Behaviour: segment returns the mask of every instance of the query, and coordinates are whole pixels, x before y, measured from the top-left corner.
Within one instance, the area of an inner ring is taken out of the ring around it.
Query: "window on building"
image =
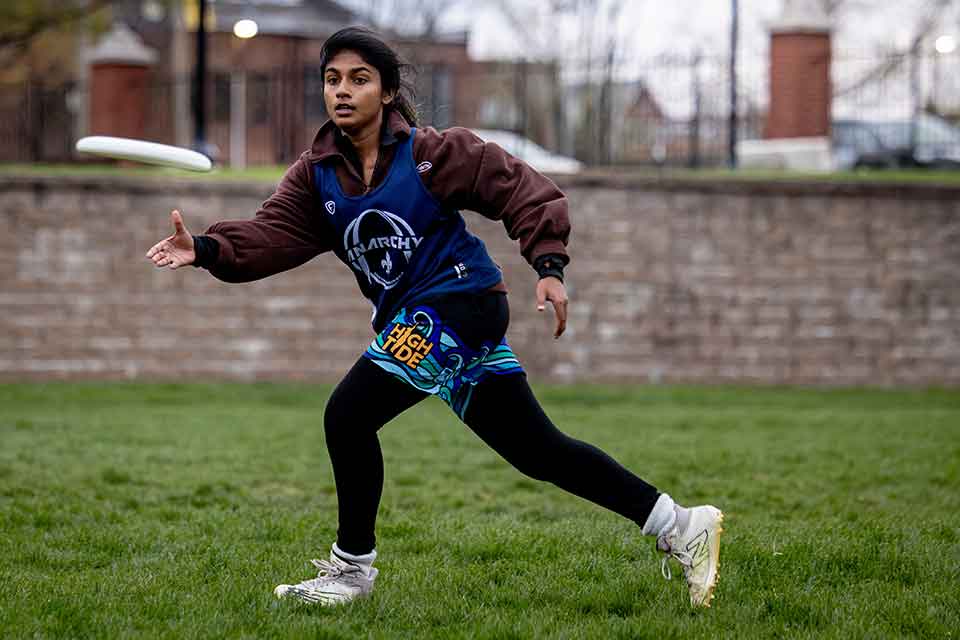
[[[415,83],[415,89],[419,111],[424,123],[440,129],[452,126],[454,112],[453,77],[449,66],[440,64],[424,64],[419,67]]]
[[[494,95],[481,99],[478,111],[478,118],[482,126],[488,128],[512,130],[518,128],[520,120],[520,112],[515,100],[508,97]]]
[[[304,112],[307,120],[323,120],[327,118],[323,94],[324,88],[323,76],[321,72],[321,66],[305,66],[304,73]]]
[[[229,121],[230,115],[231,89],[231,76],[227,73],[218,72],[213,74],[213,86],[214,90],[213,109],[213,119],[217,122],[224,122]]]
[[[435,128],[442,129],[450,127],[453,123],[453,110],[454,104],[452,72],[447,65],[438,65],[434,67],[432,92],[433,100],[433,120]]]
[[[248,76],[248,107],[249,121],[251,125],[256,126],[267,124],[269,120],[271,108],[271,84],[269,75],[261,73],[253,73]]]

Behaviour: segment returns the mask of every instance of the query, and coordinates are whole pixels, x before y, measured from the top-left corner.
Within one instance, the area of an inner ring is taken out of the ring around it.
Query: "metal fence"
[[[591,165],[631,165],[654,164],[709,166],[725,163],[730,132],[730,69],[726,58],[670,55],[638,60],[620,60],[587,74],[570,71],[583,65],[522,62],[479,63],[464,69],[436,64],[419,68],[414,80],[422,123],[444,128],[453,125],[516,131],[553,152],[575,157]],[[948,123],[960,116],[960,56],[954,54],[863,56],[837,52],[832,65],[834,136],[846,136],[849,123],[870,124],[870,131],[857,133],[855,142],[872,141],[881,146],[938,147],[944,153],[960,153],[960,134]],[[295,71],[257,72],[211,71],[207,87],[207,135],[225,165],[287,164],[306,148],[325,117],[319,68],[308,67]],[[0,162],[58,162],[76,160],[72,145],[79,136],[90,133],[91,90],[83,82],[51,87],[32,81],[0,87]],[[144,88],[148,96],[141,135],[149,140],[193,145],[190,78],[155,78]],[[746,55],[738,68],[737,139],[762,138],[768,102],[768,70],[764,57]]]

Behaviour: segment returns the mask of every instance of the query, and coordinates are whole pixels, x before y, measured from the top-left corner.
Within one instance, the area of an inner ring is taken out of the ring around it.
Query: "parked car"
[[[939,117],[928,114],[921,114],[914,121],[882,122],[875,123],[876,130],[887,147],[903,150],[911,165],[931,167],[946,167],[955,168],[960,167],[960,128]]]
[[[494,142],[512,155],[524,161],[538,171],[543,173],[566,174],[577,173],[583,169],[583,164],[575,159],[549,151],[527,138],[513,132],[504,130],[472,129],[474,133],[486,142]]]
[[[871,123],[851,120],[840,120],[832,122],[832,139],[834,163],[835,168],[842,170],[865,168],[894,168],[900,166],[900,159],[895,150],[887,148],[881,137],[874,129]]]
[[[840,169],[868,167],[887,168],[914,167],[945,168],[960,168],[960,128],[939,117],[928,114],[920,114],[914,119],[879,121],[840,120],[833,122],[833,142],[835,166]]]

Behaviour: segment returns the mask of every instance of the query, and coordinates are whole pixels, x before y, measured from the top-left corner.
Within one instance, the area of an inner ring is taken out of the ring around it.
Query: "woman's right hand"
[[[193,237],[186,228],[179,211],[175,210],[170,213],[175,232],[173,235],[159,242],[149,249],[146,255],[157,267],[167,267],[174,269],[194,263],[196,256]]]

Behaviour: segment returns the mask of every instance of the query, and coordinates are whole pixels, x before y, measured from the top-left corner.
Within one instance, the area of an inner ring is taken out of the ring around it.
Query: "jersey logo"
[[[423,240],[422,236],[417,236],[408,223],[396,214],[376,209],[368,209],[362,213],[346,227],[343,239],[347,261],[353,269],[364,274],[370,284],[377,283],[385,289],[391,289],[399,282],[415,250]]]
[[[331,200],[332,201],[328,201],[324,204],[325,208],[330,215],[334,215],[336,210],[336,206],[335,202]]]
[[[433,165],[428,161],[424,161],[417,165],[416,169],[418,173],[424,173],[430,170]]]

